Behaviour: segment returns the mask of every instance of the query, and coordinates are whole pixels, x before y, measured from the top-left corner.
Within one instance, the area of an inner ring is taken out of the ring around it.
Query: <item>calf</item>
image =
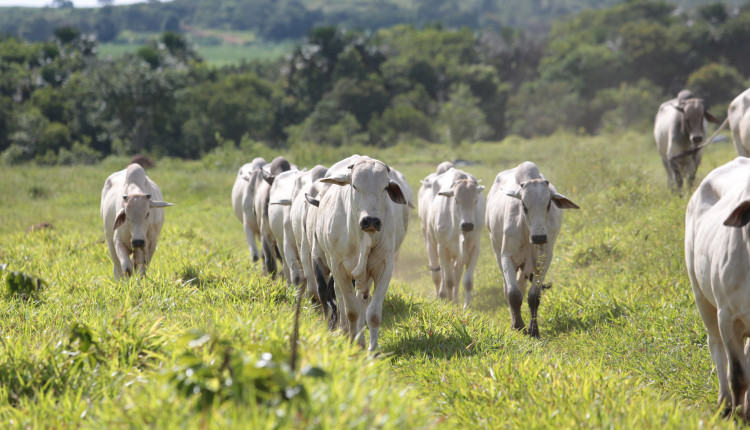
[[[432,276],[438,297],[452,299],[458,303],[458,283],[462,278],[465,294],[464,308],[470,305],[473,283],[473,274],[478,260],[481,234],[484,225],[485,201],[482,192],[485,186],[479,186],[475,178],[463,171],[452,168],[432,179],[431,183],[434,197],[430,200],[426,198],[421,203],[427,205],[426,212],[426,242]]]
[[[126,276],[131,276],[136,269],[142,276],[155,251],[164,220],[164,207],[173,205],[164,201],[160,189],[146,174],[143,168],[137,164],[131,164],[125,169],[114,173],[107,178],[102,191],[100,208],[106,240],[113,263],[113,273],[116,280]],[[134,260],[129,259],[132,253]]]
[[[525,327],[521,314],[521,307],[526,287],[526,281],[530,280],[532,284],[528,294],[528,300],[531,316],[528,334],[533,337],[539,337],[537,313],[541,297],[541,287],[552,259],[554,245],[562,223],[562,209],[578,209],[578,206],[561,194],[542,176],[534,163],[527,161],[512,169],[498,173],[489,191],[487,200],[486,223],[490,232],[490,237],[497,263],[502,272],[504,284],[504,293],[510,308],[513,329],[521,330]]]

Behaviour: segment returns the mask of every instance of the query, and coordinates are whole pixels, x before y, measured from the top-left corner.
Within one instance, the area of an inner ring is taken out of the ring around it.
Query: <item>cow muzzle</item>
[[[145,246],[145,240],[143,239],[133,239],[131,242],[133,248],[144,248]]]
[[[691,142],[692,140],[693,144],[699,144],[703,141],[703,137],[699,135],[696,135],[691,137]]]
[[[473,231],[475,226],[474,223],[467,222],[463,222],[460,224],[460,228],[462,232],[469,232]]]
[[[366,232],[373,232],[380,231],[382,224],[380,219],[376,217],[368,217],[361,218],[359,225],[362,230]]]
[[[533,235],[531,236],[531,240],[532,244],[538,244],[536,245],[542,244],[546,244],[547,242],[547,235],[545,234],[542,234],[538,235]]]

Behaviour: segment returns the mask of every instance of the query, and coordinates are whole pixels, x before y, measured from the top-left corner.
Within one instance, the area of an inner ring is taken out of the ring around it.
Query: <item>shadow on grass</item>
[[[621,318],[630,314],[630,309],[625,305],[615,301],[612,302],[593,304],[583,310],[576,313],[557,313],[549,319],[545,327],[540,327],[540,330],[546,328],[546,332],[551,336],[556,336],[574,331],[587,332],[596,328],[604,324],[607,325],[616,324]],[[541,307],[540,313],[544,311]]]
[[[432,332],[426,332],[410,333],[407,335],[396,339],[393,344],[387,346],[383,351],[387,355],[395,357],[410,357],[423,355],[429,358],[448,359],[460,357],[466,357],[475,355],[480,352],[474,345],[473,340],[460,330],[454,327],[449,333]]]
[[[383,306],[382,319],[382,327],[387,328],[392,327],[402,320],[409,318],[413,314],[422,312],[422,304],[415,302],[413,298],[406,298],[401,294],[391,294],[386,296]]]

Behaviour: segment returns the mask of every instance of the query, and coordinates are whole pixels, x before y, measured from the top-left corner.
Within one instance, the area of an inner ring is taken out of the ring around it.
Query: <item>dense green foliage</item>
[[[540,311],[541,341],[510,330],[510,316],[501,294],[501,278],[485,231],[475,282],[471,311],[436,300],[417,217],[414,210],[384,306],[380,357],[373,360],[339,334],[326,331],[320,309],[305,304],[301,320],[301,369],[320,368],[327,376],[309,370],[291,374],[287,368],[294,290],[260,275],[260,266],[251,262],[240,223],[235,219],[228,199],[238,166],[256,156],[272,157],[276,153],[260,144],[244,151],[223,147],[196,161],[162,159],[149,173],[175,207],[168,208],[159,244],[146,279],[114,282],[98,213],[100,191],[106,177],[128,160],[113,156],[94,166],[11,166],[0,170],[4,193],[0,203],[0,260],[9,270],[31,274],[48,282],[31,301],[13,294],[0,294],[0,423],[8,427],[317,428],[734,428],[737,424],[717,417],[718,386],[706,342],[706,333],[695,308],[683,262],[683,223],[686,198],[670,194],[650,133],[624,133],[581,138],[566,133],[535,140],[512,138],[499,143],[451,145],[398,145],[386,148],[298,146],[285,154],[298,165],[328,164],[356,151],[365,151],[401,170],[413,187],[442,160],[460,157],[477,164],[463,167],[489,185],[496,173],[527,159],[535,161],[549,180],[583,209],[566,213],[548,279],[554,286],[543,295]],[[698,177],[735,156],[731,145],[717,144],[706,149]],[[39,222],[52,222],[52,228],[24,231]]]
[[[168,32],[122,56],[99,55],[96,39],[74,27],[58,27],[49,41],[32,43],[7,36],[0,38],[0,160],[10,164],[31,160],[45,164],[88,163],[113,153],[123,155],[144,152],[155,156],[199,157],[222,145],[251,146],[258,142],[277,149],[297,144],[390,146],[403,141],[458,143],[501,139],[509,135],[532,136],[547,135],[561,129],[589,134],[647,128],[659,104],[687,85],[706,100],[720,119],[730,99],[749,85],[750,65],[745,48],[750,45],[750,9],[732,9],[718,2],[678,13],[671,4],[636,0],[597,10],[588,10],[553,25],[550,36],[506,27],[497,30],[447,29],[438,24],[421,27],[398,25],[369,33],[324,26],[313,28],[286,58],[217,66],[204,62],[181,33]]]

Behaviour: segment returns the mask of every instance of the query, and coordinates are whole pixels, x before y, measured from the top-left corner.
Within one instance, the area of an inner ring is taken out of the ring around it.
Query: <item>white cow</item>
[[[155,251],[164,220],[164,207],[173,205],[164,201],[160,189],[146,174],[143,168],[137,164],[131,164],[125,169],[114,173],[107,178],[102,191],[100,208],[106,240],[113,263],[113,272],[116,280],[124,276],[131,276],[136,268],[142,276]],[[134,260],[129,259],[132,253]]]
[[[728,110],[728,119],[733,139],[734,145],[738,155],[745,157],[750,157],[750,89],[747,89],[733,100],[730,104]]]
[[[432,185],[432,181],[439,175],[449,169],[455,166],[450,162],[445,161],[438,165],[436,172],[430,174],[422,180],[420,181],[421,185],[417,195],[418,207],[418,216],[420,220],[422,236],[426,246],[427,246],[427,216],[433,200],[435,196]]]
[[[746,226],[750,218],[750,158],[738,157],[709,173],[699,186],[689,201],[686,212],[685,251],[686,265],[697,307],[708,332],[708,344],[711,357],[716,367],[719,383],[719,408],[724,404],[726,414],[741,404],[745,420],[750,419],[750,396],[747,391],[750,380],[750,363],[744,343],[750,335],[750,227]]]
[[[277,273],[276,257],[280,254],[277,248],[277,244],[270,227],[268,212],[271,186],[276,176],[292,168],[289,162],[282,156],[278,156],[270,163],[264,166],[260,171],[263,179],[258,186],[255,193],[253,205],[258,222],[260,236],[261,246],[263,253],[263,265],[264,273],[275,277]]]
[[[687,178],[688,186],[692,187],[696,172],[701,160],[702,152],[700,145],[705,138],[706,123],[705,119],[718,124],[719,122],[711,113],[706,110],[704,100],[699,98],[695,98],[689,90],[682,90],[677,97],[661,104],[655,118],[654,133],[657,148],[668,176],[668,184],[673,191],[682,192],[683,178]]]
[[[553,248],[562,223],[562,214],[561,209],[578,208],[578,206],[561,194],[542,176],[534,163],[527,161],[512,169],[498,173],[489,191],[487,200],[486,223],[490,232],[490,237],[497,263],[502,272],[504,283],[504,293],[510,308],[513,329],[521,330],[525,328],[521,313],[521,308],[527,280],[531,280],[532,285],[529,291],[528,300],[531,316],[528,333],[533,337],[540,337],[536,319],[541,297],[541,287],[553,257]]]
[[[399,185],[389,175],[390,168],[381,161],[361,156],[345,169],[330,169],[322,182],[332,184],[319,201],[319,213],[317,218],[315,234],[320,250],[313,253],[321,252],[334,280],[336,295],[347,321],[350,338],[364,346],[363,334],[365,319],[370,330],[369,351],[375,351],[378,346],[378,335],[382,314],[382,307],[392,274],[397,238],[397,231],[400,215],[397,205],[409,205]],[[371,295],[369,287],[374,283]]]
[[[299,261],[298,253],[294,239],[289,214],[295,183],[297,178],[301,171],[293,169],[277,174],[270,187],[269,194],[268,219],[271,232],[281,257],[283,274],[285,279],[296,287],[301,284],[303,277]]]
[[[434,197],[429,202],[426,197],[421,204],[427,204],[426,213],[426,241],[431,273],[438,297],[458,301],[459,281],[463,283],[465,295],[464,308],[470,306],[474,270],[478,261],[485,211],[484,186],[479,186],[476,178],[461,170],[451,168],[443,173],[432,178],[431,183]]]
[[[313,228],[308,228],[308,212],[317,210],[317,207],[310,205],[306,200],[306,195],[317,196],[323,184],[316,180],[325,176],[328,169],[320,165],[316,165],[312,169],[297,176],[292,194],[292,199],[289,214],[292,232],[302,269],[302,280],[306,285],[306,290],[309,297],[314,299],[319,300],[311,257],[312,247],[312,234],[308,235],[308,230],[314,231],[314,221],[312,221]]]
[[[257,217],[254,208],[254,198],[256,190],[262,181],[261,168],[267,163],[263,158],[259,157],[244,165],[239,170],[232,191],[232,203],[235,215],[243,225],[245,235],[253,261],[257,261],[260,257],[256,242],[260,237],[260,230]]]

